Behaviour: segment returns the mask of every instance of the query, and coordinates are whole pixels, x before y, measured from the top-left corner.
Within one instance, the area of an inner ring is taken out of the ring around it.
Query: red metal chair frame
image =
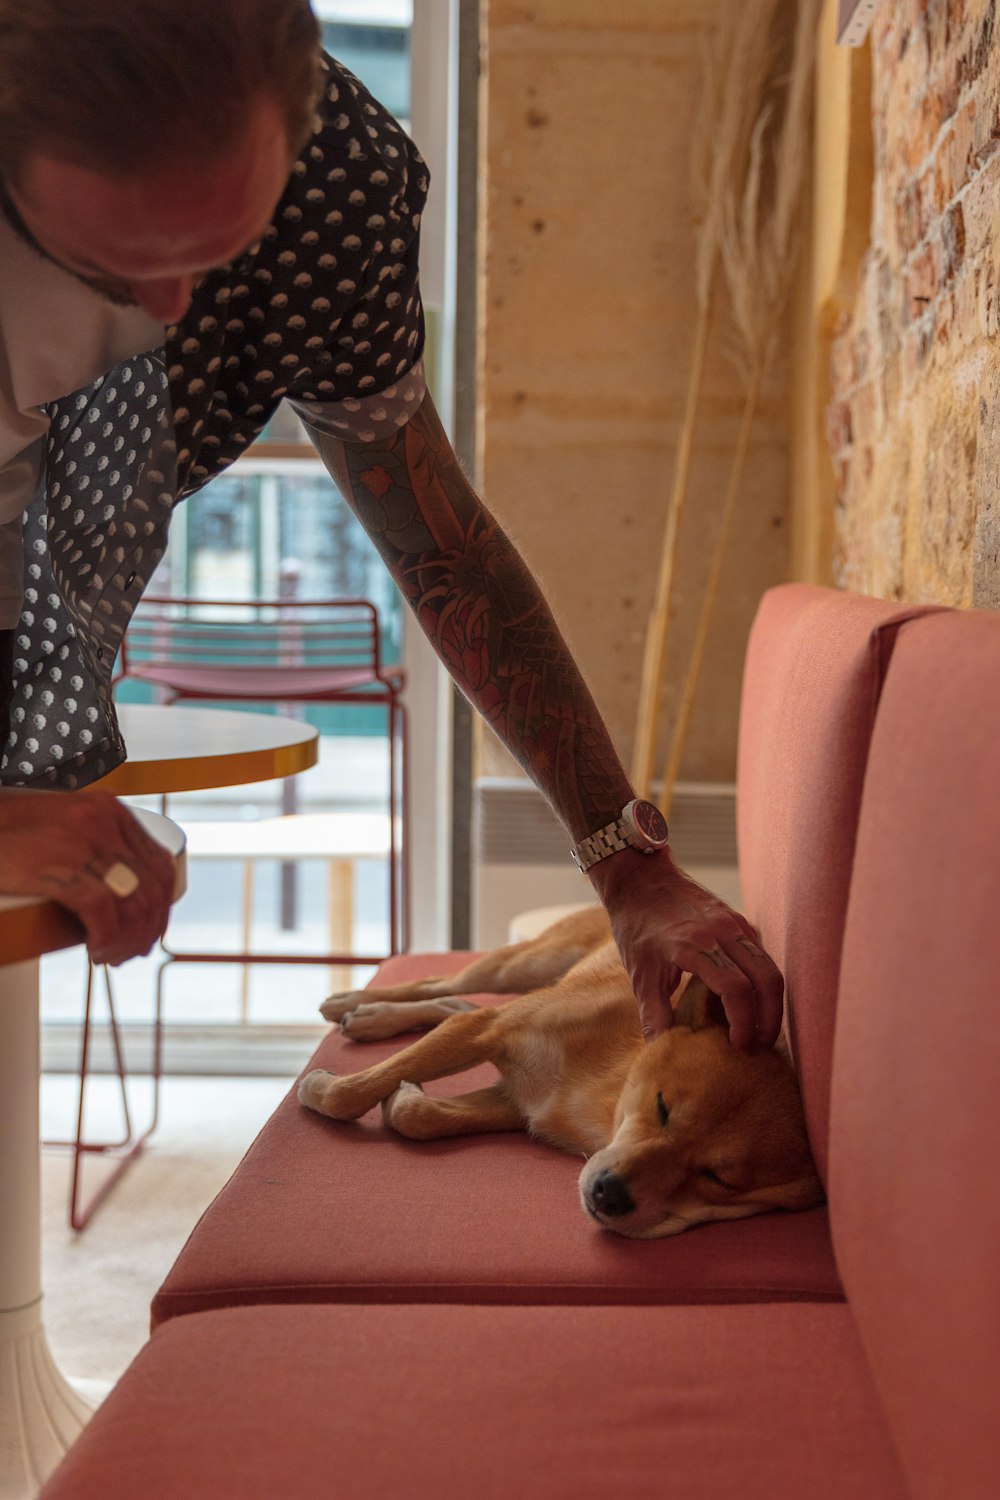
[[[140,1134],[133,1127],[127,1088],[128,1077],[119,1024],[115,1008],[109,968],[104,967],[104,974],[110,1032],[121,1099],[125,1133],[120,1141],[86,1141],[83,1134],[84,1126],[86,1086],[88,1081],[95,966],[88,962],[79,1072],[79,1085],[75,1136],[70,1139],[46,1139],[41,1143],[47,1148],[68,1148],[72,1151],[73,1163],[70,1186],[68,1221],[72,1229],[80,1232],[84,1229],[131,1162],[138,1156],[157,1127],[159,1112],[161,1068],[161,1031],[158,1015],[153,1033],[152,1100],[149,1122]],[[97,1155],[114,1160],[114,1169],[94,1191],[86,1203],[81,1204],[83,1183],[82,1162],[85,1155]]]
[[[384,704],[388,716],[390,853],[389,954],[308,956],[299,962],[372,963],[407,949],[409,937],[409,880],[407,862],[409,807],[406,779],[407,745],[406,709],[401,697],[406,678],[402,666],[382,664],[377,606],[359,598],[229,600],[182,596],[146,596],[140,603],[122,645],[115,683],[133,679],[155,685],[166,702],[193,701]],[[218,961],[287,962],[288,955],[226,955]],[[231,649],[237,642],[240,661],[219,661],[219,644]],[[229,613],[241,616],[236,620],[217,617]],[[323,663],[322,652],[334,659]]]

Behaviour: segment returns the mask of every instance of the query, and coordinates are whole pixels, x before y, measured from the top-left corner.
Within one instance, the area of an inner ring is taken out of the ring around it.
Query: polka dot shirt
[[[360,442],[373,441],[406,422],[423,397],[423,317],[418,280],[419,226],[429,183],[425,163],[399,126],[342,65],[327,57],[323,93],[311,137],[296,163],[268,230],[243,257],[205,276],[182,322],[166,329],[164,347],[123,362],[90,387],[49,405],[50,428],[43,483],[25,518],[25,603],[15,640],[11,725],[0,774],[0,783],[82,786],[104,775],[125,758],[109,689],[118,646],[136,604],[164,553],[171,510],[244,453],[285,398],[318,433]]]

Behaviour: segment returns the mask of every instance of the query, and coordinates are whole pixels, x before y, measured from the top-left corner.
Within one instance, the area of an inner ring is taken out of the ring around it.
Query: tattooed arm
[[[381,442],[348,443],[324,437],[319,445],[324,460],[452,677],[549,800],[576,842],[615,819],[634,794],[591,696],[537,586],[518,553],[469,485],[428,396],[409,423]],[[684,971],[697,974],[723,999],[735,1046],[771,1045],[780,1027],[782,984],[776,967],[757,945],[747,921],[678,870],[667,850],[650,858],[629,848],[593,866],[588,874],[610,916],[616,941],[633,983],[647,1036],[671,1025],[669,998]]]

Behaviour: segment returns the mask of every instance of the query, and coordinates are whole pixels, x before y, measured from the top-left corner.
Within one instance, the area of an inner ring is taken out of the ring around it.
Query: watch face
[[[664,844],[668,838],[668,826],[661,812],[652,802],[638,799],[632,806],[631,815],[637,830],[646,839],[655,844]]]

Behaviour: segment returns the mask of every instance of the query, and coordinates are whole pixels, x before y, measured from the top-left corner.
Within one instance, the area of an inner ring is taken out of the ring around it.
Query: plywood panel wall
[[[645,630],[656,574],[694,327],[693,255],[696,231],[691,202],[689,149],[707,34],[724,7],[713,0],[489,0],[484,12],[483,153],[480,462],[485,496],[536,572],[628,764],[630,759]],[[782,356],[765,393],[753,436],[739,518],[681,775],[687,779],[727,780],[733,777],[741,663],[747,632],[761,591],[786,575],[789,434],[787,366]],[[742,386],[722,325],[713,333],[680,560],[678,602],[666,700],[675,700],[741,410]],[[495,772],[505,765],[492,746],[483,746],[483,770]]]

